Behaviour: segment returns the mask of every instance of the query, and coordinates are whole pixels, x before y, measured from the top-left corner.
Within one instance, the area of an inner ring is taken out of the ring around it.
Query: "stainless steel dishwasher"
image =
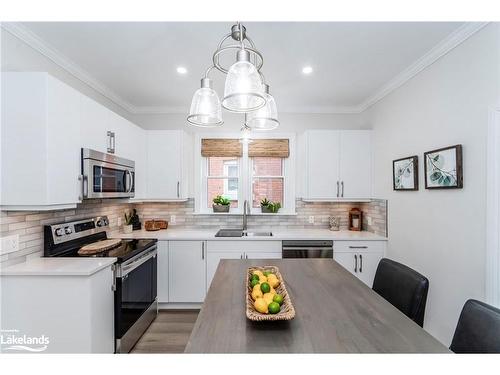
[[[288,240],[286,241],[282,241],[282,258],[328,258],[333,259],[333,241],[315,240]]]

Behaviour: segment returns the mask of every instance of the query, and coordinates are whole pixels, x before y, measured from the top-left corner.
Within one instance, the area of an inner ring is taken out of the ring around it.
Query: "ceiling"
[[[358,112],[377,96],[386,85],[462,27],[463,23],[439,22],[379,22],[329,22],[325,23],[289,22],[245,22],[248,33],[264,56],[263,72],[275,98],[280,112]],[[138,113],[187,113],[193,93],[199,86],[199,80],[212,62],[212,55],[222,37],[229,32],[232,22],[102,22],[40,22],[20,24],[36,36],[48,48],[82,70],[130,111]],[[224,75],[217,71],[212,73],[219,96],[223,95]],[[302,74],[302,67],[309,65],[315,70],[309,75]],[[181,76],[175,69],[179,66],[186,67],[187,73]],[[234,58],[232,53],[227,62]]]

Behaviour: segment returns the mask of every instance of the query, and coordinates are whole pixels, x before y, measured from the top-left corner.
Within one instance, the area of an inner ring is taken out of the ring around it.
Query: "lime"
[[[271,272],[269,271],[265,271],[264,270],[263,275],[267,277],[270,273],[271,275]]]
[[[280,312],[280,305],[276,302],[272,302],[268,305],[268,309],[269,313],[274,314],[276,314]]]
[[[258,278],[256,279],[252,279],[251,282],[251,287],[253,288],[254,286],[259,284],[259,280]]]
[[[251,280],[259,280],[259,275],[255,274],[253,274],[250,279]]]
[[[280,305],[284,304],[283,303],[283,299],[284,300],[282,295],[278,294],[275,294],[273,298],[273,302],[275,302],[279,304]]]
[[[270,292],[270,286],[267,282],[263,282],[260,286],[261,287],[261,291],[264,293],[266,293]]]

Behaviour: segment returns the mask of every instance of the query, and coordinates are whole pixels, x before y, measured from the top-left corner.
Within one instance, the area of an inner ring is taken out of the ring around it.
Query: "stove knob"
[[[68,235],[72,233],[72,229],[70,227],[66,227],[64,228],[65,234],[69,234]]]
[[[55,233],[56,236],[59,237],[63,235],[63,229],[61,228],[57,228],[54,233]]]

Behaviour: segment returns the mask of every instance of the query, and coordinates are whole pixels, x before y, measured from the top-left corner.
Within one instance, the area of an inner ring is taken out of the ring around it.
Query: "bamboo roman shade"
[[[249,157],[274,157],[289,158],[289,139],[254,139],[249,145]]]
[[[201,139],[201,155],[204,157],[242,157],[242,145],[238,139]]]

